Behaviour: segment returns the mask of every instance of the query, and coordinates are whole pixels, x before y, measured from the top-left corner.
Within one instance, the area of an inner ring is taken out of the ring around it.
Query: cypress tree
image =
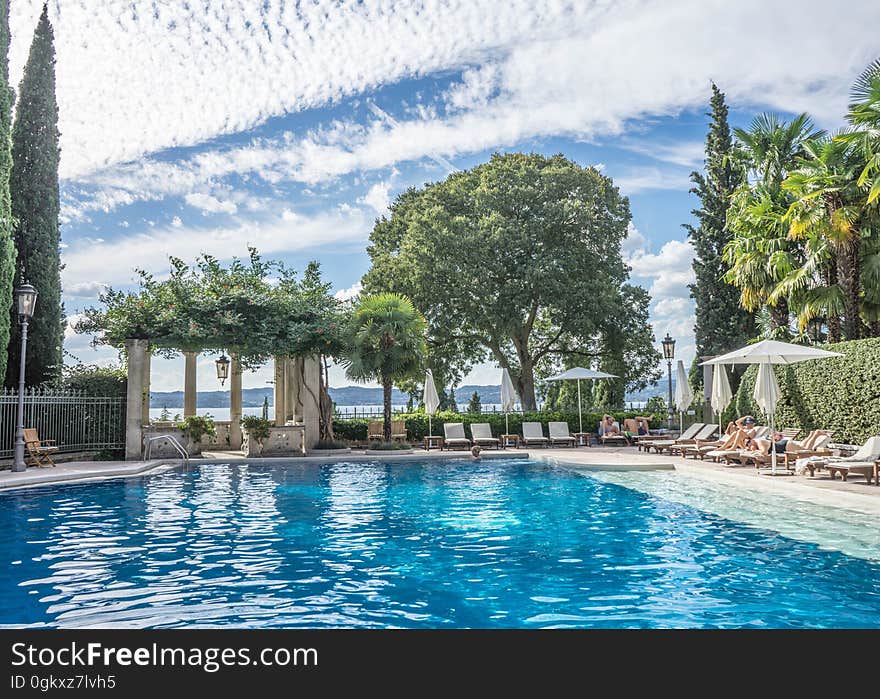
[[[711,102],[710,124],[706,142],[705,172],[691,172],[691,180],[694,185],[690,191],[701,199],[700,207],[692,211],[697,220],[697,225],[684,224],[695,251],[693,266],[696,282],[690,286],[690,295],[695,301],[695,333],[697,357],[724,353],[742,345],[755,334],[754,315],[740,308],[738,289],[722,279],[728,268],[722,258],[723,249],[732,236],[725,228],[731,195],[743,180],[744,174],[731,160],[733,145],[724,95],[713,82]],[[692,376],[692,383],[701,383],[701,370]]]
[[[63,316],[60,281],[59,187],[58,180],[59,149],[58,112],[55,91],[55,55],[53,31],[44,5],[33,39],[18,94],[15,121],[12,132],[12,151],[13,163],[10,184],[13,214],[19,223],[15,237],[18,254],[16,282],[30,281],[39,292],[35,315],[29,326],[26,380],[30,386],[58,380],[62,366]],[[19,359],[19,330],[15,328],[9,350],[10,365],[17,366]]]
[[[9,11],[8,0],[0,0],[0,384],[3,383],[7,371],[7,355],[6,350],[10,340],[10,316],[6,311],[12,307],[13,283],[16,265],[16,253],[13,237],[14,233],[10,194],[10,175],[12,164],[10,128],[11,124],[12,91],[8,85]]]

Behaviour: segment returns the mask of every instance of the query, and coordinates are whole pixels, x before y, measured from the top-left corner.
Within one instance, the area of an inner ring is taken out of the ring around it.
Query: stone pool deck
[[[794,497],[827,505],[849,508],[880,514],[880,487],[868,484],[863,477],[853,477],[851,481],[832,480],[821,471],[816,478],[788,475],[773,476],[762,475],[753,467],[731,467],[704,461],[640,452],[631,447],[594,447],[588,448],[511,449],[499,451],[483,450],[482,459],[530,458],[549,461],[578,471],[629,471],[672,470],[685,477],[721,482],[756,490],[790,493]],[[107,478],[130,477],[180,466],[180,461],[163,459],[146,462],[67,462],[52,468],[30,468],[25,472],[0,471],[0,490],[78,481],[93,481]],[[470,458],[467,451],[424,451],[416,448],[413,453],[382,455],[382,460],[395,461],[458,458]],[[379,458],[359,451],[343,455],[296,457],[296,463],[317,463],[331,461],[373,461]],[[204,458],[190,460],[190,464],[243,461],[245,457],[241,453],[218,452],[204,454]],[[291,460],[265,458],[254,461],[265,463]]]

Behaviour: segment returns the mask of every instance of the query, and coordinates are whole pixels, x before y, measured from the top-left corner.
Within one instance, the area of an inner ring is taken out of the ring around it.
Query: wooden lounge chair
[[[570,434],[569,427],[567,422],[548,422],[549,434],[549,441],[551,445],[562,444],[569,446],[575,446],[575,438]]]
[[[832,478],[839,472],[844,481],[850,472],[866,472],[869,464],[873,467],[874,462],[880,459],[880,436],[871,436],[856,453],[848,457],[838,457],[830,456],[809,458],[805,460],[806,468],[813,478],[816,470],[821,468],[829,472]]]
[[[493,448],[499,448],[500,440],[492,436],[489,423],[473,423],[470,425],[473,443],[482,446],[487,446]]]
[[[463,423],[460,422],[456,423],[444,423],[444,445],[449,448],[460,448],[467,449],[472,446],[472,441],[466,438]]]
[[[718,431],[718,426],[713,423],[705,424],[693,438],[681,438],[674,440],[662,440],[651,443],[651,448],[653,448],[659,453],[667,451],[671,454],[680,452],[683,456],[686,448],[700,445],[711,439],[714,434]]]
[[[537,422],[522,422],[522,428],[523,434],[522,441],[526,446],[534,444],[536,445],[547,446],[549,440],[544,436],[541,423]]]
[[[630,441],[623,433],[611,434],[605,434],[603,422],[601,420],[598,425],[598,440],[603,445],[610,443],[615,444],[630,445]]]
[[[743,451],[741,448],[730,449],[723,446],[732,435],[726,435],[712,445],[699,445],[689,449],[687,453],[695,458],[703,460],[708,457],[715,463],[731,455],[738,454]],[[769,432],[769,427],[765,426],[759,426],[754,428],[754,434],[752,439],[761,439],[767,436]]]
[[[673,443],[680,440],[683,443],[689,442],[705,427],[705,423],[694,423],[682,432],[678,440],[666,439],[657,439],[656,437],[649,439],[642,439],[637,443],[638,450],[650,451],[650,449],[656,442],[669,443]]]
[[[831,456],[832,452],[825,446],[829,443],[834,433],[824,430],[812,430],[805,439],[799,442],[790,438],[788,442],[784,453],[777,453],[777,466],[783,465],[789,471],[794,470],[797,459],[811,457]],[[772,455],[769,451],[753,450],[745,450],[740,453],[727,458],[743,464],[751,462],[758,468],[772,465]],[[786,430],[782,430],[782,434],[786,437]],[[795,432],[797,434],[796,428],[792,428]]]
[[[638,445],[643,440],[653,439],[649,433],[644,434],[639,434],[638,430],[639,430],[638,420],[634,418],[624,418],[624,431],[630,443]]]
[[[58,448],[55,444],[55,440],[40,440],[37,429],[33,428],[24,428],[24,435],[25,446],[29,456],[30,463],[35,466],[50,466],[54,467],[55,465],[50,455],[57,452]]]
[[[384,441],[384,420],[371,420],[368,422],[367,437],[368,442],[374,440]]]
[[[391,437],[392,441],[407,441],[408,435],[405,420],[391,420]]]

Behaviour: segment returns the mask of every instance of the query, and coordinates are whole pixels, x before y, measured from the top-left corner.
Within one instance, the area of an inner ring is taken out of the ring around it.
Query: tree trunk
[[[384,423],[383,427],[384,439],[387,443],[391,441],[391,426],[392,404],[392,382],[391,377],[383,376],[383,411]]]
[[[320,384],[319,399],[320,421],[320,439],[326,441],[333,441],[335,437],[333,430],[333,412],[332,401],[329,395],[329,391],[328,370],[326,357],[319,357],[320,367]]]
[[[880,320],[875,320],[870,323],[870,329],[871,337],[876,337],[874,338],[880,337]]]
[[[860,278],[860,254],[858,240],[848,240],[837,247],[837,279],[843,296],[844,312],[842,327],[844,338],[849,341],[859,339],[861,335],[860,300],[861,289]]]
[[[772,329],[776,330],[781,328],[787,330],[789,326],[789,310],[787,300],[783,299],[779,299],[775,306],[769,306],[768,309],[770,314]]]
[[[535,384],[533,367],[530,358],[526,361],[521,363],[521,369],[520,374],[517,380],[517,386],[520,397],[522,409],[525,411],[533,411],[537,409],[535,389]]]
[[[833,343],[840,342],[841,336],[840,317],[826,309],[827,341]],[[837,285],[837,271],[835,261],[832,259],[822,264],[822,276],[826,287],[831,288]]]

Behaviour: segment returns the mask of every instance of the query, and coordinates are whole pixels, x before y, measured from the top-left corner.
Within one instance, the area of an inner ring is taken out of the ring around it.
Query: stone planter
[[[190,457],[200,456],[202,451],[202,441],[195,442],[184,436],[183,431],[176,427],[169,427],[161,425],[150,425],[143,428],[143,454],[146,455],[148,440],[152,440],[150,448],[150,459],[160,459],[164,458],[175,459],[181,458],[179,453],[174,447],[170,439],[161,437],[166,436],[175,438],[187,452]]]
[[[269,436],[260,443],[251,439],[247,430],[243,431],[242,451],[248,458],[266,457],[301,456],[305,455],[304,444],[304,429],[302,425],[289,425],[285,426],[270,426]]]

